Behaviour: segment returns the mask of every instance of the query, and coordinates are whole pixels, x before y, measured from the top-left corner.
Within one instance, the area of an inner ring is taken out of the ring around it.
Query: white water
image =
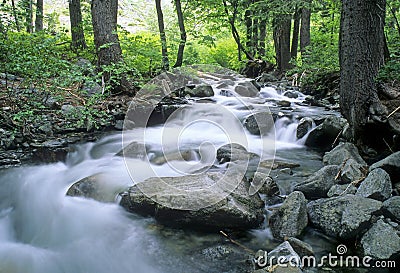
[[[263,100],[259,98],[244,98],[240,101],[234,98],[216,95],[217,104],[200,104],[188,107],[163,126],[135,130],[124,135],[124,141],[144,141],[155,154],[163,149],[171,150],[200,147],[205,144],[204,152],[199,151],[199,157],[194,156],[191,162],[179,162],[179,166],[170,164],[152,165],[140,159],[128,159],[127,164],[135,172],[128,174],[123,158],[112,156],[121,149],[121,135],[108,136],[97,143],[90,143],[77,147],[77,151],[69,155],[67,162],[41,166],[20,168],[0,173],[0,273],[55,273],[62,272],[73,273],[146,272],[215,272],[211,268],[203,271],[193,268],[192,261],[184,259],[170,249],[165,250],[164,242],[151,231],[152,220],[138,217],[127,213],[115,203],[102,203],[88,199],[65,196],[67,189],[75,182],[85,177],[103,172],[105,187],[110,191],[112,200],[113,194],[132,184],[152,176],[176,176],[191,172],[195,168],[214,163],[215,150],[221,145],[232,142],[242,143],[250,151],[260,154],[264,153],[264,158],[274,157],[274,148],[281,149],[301,147],[303,140],[297,140],[295,136],[297,122],[285,118],[277,119],[275,131],[264,137],[254,136],[245,131],[240,123],[251,111],[243,107],[243,103],[262,107]]]

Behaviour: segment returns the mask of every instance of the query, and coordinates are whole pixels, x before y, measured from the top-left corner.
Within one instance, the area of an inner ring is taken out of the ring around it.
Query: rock
[[[290,91],[286,91],[283,95],[289,98],[295,99],[298,98],[298,94],[296,92]]]
[[[307,225],[308,221],[307,217],[306,200],[303,193],[297,191],[290,193],[282,205],[278,209],[274,210],[269,220],[269,224],[272,233],[274,237],[281,240],[287,237],[294,237],[299,236]]]
[[[57,99],[56,99],[53,97],[49,95],[47,95],[43,100],[43,104],[47,107],[53,110],[59,109],[59,105]]]
[[[117,131],[122,131],[124,127],[124,120],[116,120],[114,127],[114,129],[119,130]]]
[[[243,161],[241,160],[247,161],[253,157],[258,157],[256,154],[250,153],[247,151],[245,147],[240,144],[236,143],[231,143],[233,144],[226,144],[218,148],[216,155],[217,160],[220,164],[222,163],[234,161]]]
[[[262,194],[264,194],[268,197],[276,196],[280,194],[280,191],[278,186],[274,180],[268,175],[264,173],[260,172],[256,172],[253,177],[250,188],[252,187],[255,189],[259,189],[258,192]]]
[[[84,178],[77,182],[72,185],[68,190],[66,194],[68,196],[83,197],[92,199],[103,202],[114,202],[115,198],[121,190],[121,188],[110,183],[111,178],[105,175],[100,173]]]
[[[383,209],[385,214],[389,217],[396,221],[400,222],[400,196],[394,196],[390,198],[383,203]]]
[[[399,181],[400,179],[400,151],[399,151],[395,153],[394,153],[382,160],[377,162],[370,166],[370,171],[371,171],[377,168],[380,168],[384,170],[390,175],[391,181]]]
[[[368,166],[357,163],[354,159],[349,158],[351,159],[346,160],[346,161],[340,173],[342,182],[347,183],[356,182],[360,181],[364,178],[367,171],[367,167]]]
[[[274,265],[278,263],[278,257],[279,259],[279,264],[285,264],[290,263],[290,265],[296,265],[301,266],[301,260],[300,256],[296,253],[291,245],[288,241],[286,241],[279,245],[268,253],[268,261],[272,261],[272,265]],[[284,272],[286,271],[281,271]]]
[[[352,239],[354,238],[369,227],[372,215],[378,213],[382,206],[382,202],[371,199],[353,195],[345,195],[337,197],[320,199],[306,204],[310,222],[316,227],[320,229],[329,236],[338,237],[342,239]]]
[[[363,250],[365,256],[369,256],[374,259],[389,259],[396,255],[400,254],[400,238],[396,230],[392,226],[385,222],[380,218],[364,235],[361,240],[361,243]]]
[[[289,107],[291,106],[291,102],[284,100],[280,100],[282,101],[278,101],[276,102],[278,106],[283,107]]]
[[[76,66],[77,66],[81,69],[82,73],[82,74],[87,76],[90,75],[94,76],[94,70],[95,66],[91,64],[92,63],[88,60],[83,58],[79,58],[77,62],[76,61]]]
[[[245,128],[252,134],[256,135],[260,135],[264,136],[268,134],[274,130],[274,120],[271,113],[269,112],[260,112],[253,114],[245,118],[244,123]]]
[[[236,251],[231,247],[222,245],[216,245],[218,246],[209,247],[202,250],[201,253],[206,259],[211,260],[218,260]]]
[[[255,97],[257,96],[259,91],[253,83],[249,81],[239,82],[238,84],[235,88],[235,92],[240,96],[245,97]]]
[[[312,175],[306,180],[302,183],[298,184],[294,187],[294,191],[302,191],[307,199],[316,199],[326,197],[328,192],[333,185],[337,184],[337,181],[335,179],[339,171],[339,167],[335,165],[329,165],[322,168]]]
[[[276,76],[275,78],[275,75],[268,73],[262,73],[262,75],[260,77],[259,81],[263,83],[270,82],[277,82],[278,80]]]
[[[305,146],[320,148],[325,150],[332,145],[337,137],[345,126],[347,122],[345,119],[335,116],[328,116],[321,125],[319,125],[311,131],[305,143],[307,145]]]
[[[311,129],[314,122],[312,118],[306,117],[305,117],[301,119],[297,127],[296,133],[296,137],[299,139],[303,138],[309,131]]]
[[[210,97],[214,96],[214,92],[212,86],[207,84],[200,84],[202,85],[197,85],[195,88],[191,89],[187,89],[187,93],[193,97]]]
[[[132,142],[126,146],[120,151],[115,155],[123,157],[124,156],[130,158],[140,158],[142,159],[147,156],[147,148],[145,144],[143,144],[136,142]]]
[[[333,185],[330,189],[327,194],[328,197],[332,197],[344,195],[349,194],[354,194],[357,192],[357,188],[354,185],[350,184],[345,184],[343,185]]]
[[[300,257],[309,256],[313,256],[315,255],[313,249],[311,245],[298,239],[294,237],[288,237],[287,240],[295,251]]]
[[[360,185],[356,193],[356,195],[364,197],[372,198],[380,201],[384,201],[390,197],[392,189],[391,181],[388,173],[382,169],[378,168],[371,171],[367,177]]]
[[[49,140],[42,143],[31,143],[30,146],[34,148],[32,152],[33,152],[34,159],[42,162],[49,163],[57,162],[61,161],[65,161],[67,155],[70,150],[68,143],[66,140]]]
[[[120,205],[131,212],[153,216],[161,223],[175,227],[186,227],[207,230],[218,231],[222,229],[246,229],[259,227],[264,218],[264,204],[258,194],[250,196],[248,192],[249,183],[243,182],[243,175],[239,173],[227,174],[209,172],[203,174],[178,177],[158,177],[150,178],[129,188],[129,190],[121,194],[121,200]]]
[[[62,104],[61,111],[64,116],[71,115],[76,111],[76,107],[73,106],[68,104],[64,104],[63,106]]]
[[[90,97],[96,95],[96,94],[98,95],[102,94],[103,90],[101,86],[97,83],[93,81],[85,81],[85,82],[82,87],[82,91],[85,92],[86,95]]]
[[[354,144],[350,143],[341,143],[329,152],[326,153],[323,158],[323,163],[327,165],[342,165],[345,160],[352,159],[356,161],[358,163],[362,165],[367,165],[365,161],[363,159],[359,154],[357,147]]]

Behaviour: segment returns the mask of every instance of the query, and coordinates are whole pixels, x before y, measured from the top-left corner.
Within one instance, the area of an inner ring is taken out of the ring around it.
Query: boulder
[[[392,181],[395,182],[400,180],[400,151],[399,151],[395,153],[394,153],[382,160],[377,162],[370,166],[370,171],[371,171],[377,168],[380,168],[386,171],[390,176]]]
[[[286,91],[283,95],[289,98],[295,99],[298,98],[298,93],[291,91]]]
[[[126,146],[120,151],[115,155],[118,156],[132,158],[143,158],[147,156],[147,153],[145,144],[140,143],[136,142],[132,142]]]
[[[344,183],[358,182],[365,178],[365,174],[367,171],[367,166],[361,164],[350,158],[350,159],[346,160],[346,161],[342,169],[340,174],[341,176],[341,181]]]
[[[210,97],[214,96],[214,92],[212,86],[207,84],[200,84],[202,85],[198,85],[192,89],[189,88],[185,89],[187,94],[188,94],[193,97]]]
[[[301,257],[308,256],[313,256],[315,255],[313,249],[311,245],[294,237],[288,237],[287,240],[293,248],[297,254]]]
[[[299,139],[303,138],[309,131],[311,129],[314,122],[312,118],[306,117],[305,117],[300,120],[298,125],[297,128],[296,133],[296,137]]]
[[[320,199],[307,204],[307,209],[309,217],[309,221],[316,227],[320,229],[327,235],[344,239],[350,239],[354,238],[369,227],[372,215],[378,213],[382,206],[382,202],[375,200],[349,194],[337,197]]]
[[[218,148],[216,155],[217,160],[220,164],[222,163],[241,160],[247,161],[252,157],[258,156],[255,154],[249,153],[245,147],[240,144],[236,143],[232,143],[230,144],[226,144]]]
[[[302,191],[307,199],[316,199],[326,197],[328,192],[333,185],[337,184],[337,181],[335,179],[339,171],[339,167],[335,165],[330,165],[322,168],[312,175],[306,180],[302,183],[298,184],[294,187],[294,191]]]
[[[372,198],[380,201],[384,201],[390,197],[392,189],[391,181],[388,173],[382,169],[378,168],[371,171],[367,177],[360,185],[356,193],[356,195],[364,197]]]
[[[306,143],[305,141],[306,146],[320,148],[325,150],[329,148],[333,144],[335,140],[343,129],[347,122],[345,119],[335,116],[330,116],[325,119],[323,123],[319,125],[311,131],[307,138]]]
[[[268,253],[268,261],[272,261],[272,265],[278,264],[278,258],[279,260],[279,264],[284,264],[297,265],[299,268],[301,265],[301,259],[300,257],[295,251],[291,245],[288,241],[285,241],[279,245]]]
[[[274,237],[281,240],[287,237],[295,237],[301,234],[308,223],[307,215],[306,200],[303,193],[296,191],[290,194],[279,208],[275,210],[270,217],[269,221],[269,225],[272,233]]]
[[[247,97],[255,97],[257,96],[259,91],[255,85],[251,82],[249,81],[239,82],[238,84],[235,88],[235,92],[240,96]]]
[[[345,160],[352,159],[358,163],[362,165],[367,165],[365,161],[363,159],[359,154],[357,147],[354,144],[345,142],[347,143],[341,143],[332,150],[331,151],[326,153],[323,158],[323,163],[326,165],[342,165]]]
[[[258,192],[262,194],[264,194],[268,197],[276,196],[280,194],[280,190],[278,186],[274,180],[268,175],[266,173],[260,172],[255,172],[253,178],[251,182],[251,186],[249,187],[253,187],[255,189],[259,189]]]
[[[175,227],[188,227],[205,230],[238,229],[246,229],[259,227],[264,218],[264,204],[258,194],[250,196],[248,192],[249,184],[243,180],[243,175],[239,173],[224,174],[217,172],[209,172],[207,173],[177,177],[156,177],[150,178],[129,188],[126,192],[122,193],[120,205],[129,211],[143,215],[148,215],[153,216],[161,223]]]
[[[330,189],[327,194],[328,197],[332,197],[344,195],[349,194],[354,194],[357,192],[357,188],[354,185],[350,184],[344,184],[342,185],[333,185]]]
[[[386,223],[381,219],[379,219],[364,235],[361,240],[361,245],[365,256],[369,256],[374,259],[389,259],[395,256],[400,254],[400,238],[395,228],[393,228],[390,224]]]
[[[386,215],[396,221],[400,222],[400,196],[394,196],[390,198],[383,203],[383,210],[385,214]]]
[[[274,130],[274,120],[271,113],[269,112],[260,112],[253,114],[245,118],[244,123],[245,128],[252,134],[256,135],[260,135],[264,136],[270,133]]]

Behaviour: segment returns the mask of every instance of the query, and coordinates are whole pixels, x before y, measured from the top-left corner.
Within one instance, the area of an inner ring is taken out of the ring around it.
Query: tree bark
[[[281,15],[280,18],[275,18],[274,23],[274,28],[273,32],[275,49],[277,65],[277,68],[280,73],[286,72],[290,67],[290,60],[291,56],[290,51],[290,43],[291,21],[291,17],[286,15]]]
[[[25,22],[26,30],[28,33],[32,33],[33,29],[33,17],[32,0],[23,0],[23,3],[22,3],[25,13]]]
[[[14,0],[11,0],[12,8],[13,15],[16,26],[17,31],[20,32],[21,28],[20,27],[19,21],[16,9],[15,2]]]
[[[35,27],[35,31],[38,32],[43,30],[43,16],[44,12],[43,7],[43,0],[37,0],[36,5],[36,10]]]
[[[339,52],[341,72],[340,87],[340,101],[342,114],[348,121],[350,125],[350,129],[353,140],[360,140],[365,126],[370,117],[370,110],[379,108],[379,102],[375,80],[379,69],[384,63],[384,34],[383,30],[385,19],[385,14],[386,0],[342,0],[342,4],[340,34],[340,48]]]
[[[301,11],[300,9],[296,9],[294,16],[294,23],[292,37],[291,56],[292,59],[296,59],[297,58],[298,48],[299,39],[300,25]]]
[[[169,62],[167,46],[167,41],[165,31],[163,14],[161,4],[161,0],[155,0],[157,14],[158,20],[158,24],[162,49],[162,60],[163,70],[168,71],[169,69]]]
[[[177,59],[175,64],[174,67],[178,67],[182,66],[185,46],[187,37],[185,27],[183,14],[181,6],[181,1],[179,0],[175,0],[175,5],[177,13],[179,29],[180,29],[180,41],[177,55]]]
[[[104,65],[116,64],[123,61],[122,56],[122,52],[117,33],[117,24],[118,0],[92,0],[91,7],[92,22],[94,33],[94,40],[98,61],[98,65],[101,70]],[[103,73],[104,82],[109,83],[115,92],[123,91],[127,92],[131,92],[132,88],[124,75],[120,75],[118,82],[112,81],[111,83],[111,72],[104,72]]]
[[[72,49],[84,49],[87,47],[86,45],[83,27],[81,8],[81,4],[80,0],[69,0],[69,10],[71,29],[72,42],[71,45]]]
[[[301,16],[300,37],[300,50],[303,56],[306,50],[306,47],[310,45],[310,41],[311,37],[310,33],[311,21],[311,9],[310,11],[311,0],[307,0],[308,6],[309,7],[303,7],[301,11]]]
[[[260,20],[259,33],[259,42],[258,51],[259,57],[261,60],[264,56],[265,58],[265,46],[266,46],[265,42],[266,38],[266,28],[267,20],[268,19],[264,18]]]
[[[252,19],[252,13],[250,9],[248,9],[245,11],[245,15],[246,33],[246,48],[250,51],[252,51],[253,46],[252,35],[253,34],[252,29],[253,22]]]

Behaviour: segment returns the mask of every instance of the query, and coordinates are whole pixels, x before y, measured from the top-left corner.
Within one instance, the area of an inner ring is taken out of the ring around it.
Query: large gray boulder
[[[322,168],[312,175],[306,180],[302,183],[299,184],[294,187],[294,191],[302,191],[307,199],[316,199],[326,197],[328,192],[333,185],[337,184],[336,177],[339,171],[339,167],[335,165],[330,165]]]
[[[278,258],[281,260],[279,263],[282,264],[288,263],[287,264],[291,263],[293,265],[297,263],[298,267],[302,266],[301,265],[301,259],[300,257],[295,251],[291,245],[288,241],[285,241],[279,245],[268,253],[268,258],[271,262],[272,260],[272,265],[273,265],[278,263]]]
[[[269,112],[258,112],[247,117],[244,121],[244,125],[247,130],[252,134],[256,135],[260,135],[264,136],[270,133],[271,133],[274,128],[274,120],[271,113]]]
[[[364,197],[372,198],[378,200],[383,201],[387,199],[391,196],[392,185],[389,174],[382,169],[378,168],[371,171],[367,177],[360,185],[356,193],[358,195]]]
[[[300,235],[308,223],[306,203],[306,200],[303,193],[296,191],[290,194],[283,203],[278,209],[274,211],[269,220],[269,224],[272,233],[275,238],[283,240],[286,237],[296,237]]]
[[[319,125],[310,132],[305,143],[307,146],[312,147],[320,148],[325,150],[329,148],[333,144],[335,140],[343,129],[347,122],[346,120],[340,117],[334,116],[330,116],[325,119],[323,123]]]
[[[391,179],[393,182],[400,181],[400,151],[395,153],[394,153],[382,160],[377,162],[370,166],[370,171],[379,168],[383,169],[390,175]]]
[[[347,160],[346,160],[340,173],[341,181],[344,183],[358,182],[365,178],[365,174],[366,174],[368,169],[366,165],[363,165],[355,161],[355,160],[351,158]]]
[[[329,152],[326,153],[323,158],[323,163],[326,165],[340,165],[348,159],[352,159],[356,161],[358,163],[362,165],[367,165],[363,158],[361,157],[357,148],[354,144],[350,143],[341,143]]]
[[[361,240],[361,243],[363,250],[365,256],[369,256],[374,259],[389,259],[395,256],[400,254],[400,238],[395,228],[393,228],[390,224],[386,223],[381,219],[379,219],[364,235]]]
[[[349,194],[354,194],[357,192],[357,188],[352,184],[344,184],[340,185],[336,184],[338,185],[333,185],[330,189],[327,194],[328,197],[332,197],[344,195]]]
[[[309,131],[311,129],[314,122],[312,118],[306,117],[305,117],[300,120],[298,125],[297,126],[296,133],[296,137],[299,139],[304,137]]]
[[[400,221],[400,196],[394,196],[390,198],[383,203],[383,208],[385,215],[386,215],[396,221]]]
[[[352,239],[370,226],[370,222],[372,215],[379,212],[382,206],[382,202],[364,197],[352,195],[341,196],[313,201],[307,204],[307,209],[310,222],[316,227],[320,229],[327,235],[344,239]]]
[[[214,92],[212,86],[207,84],[202,84],[198,85],[192,89],[188,88],[186,89],[186,93],[193,97],[210,97],[214,96]]]
[[[120,205],[127,209],[128,211],[144,215],[154,216],[156,220],[164,224],[176,227],[188,227],[209,230],[219,230],[227,228],[234,229],[243,229],[256,228],[263,222],[264,204],[258,194],[250,196],[248,192],[249,184],[243,180],[243,175],[238,173],[229,174],[215,173],[210,172],[203,174],[193,175],[178,177],[158,177],[150,178],[129,188],[129,190],[121,194],[121,200]]]

